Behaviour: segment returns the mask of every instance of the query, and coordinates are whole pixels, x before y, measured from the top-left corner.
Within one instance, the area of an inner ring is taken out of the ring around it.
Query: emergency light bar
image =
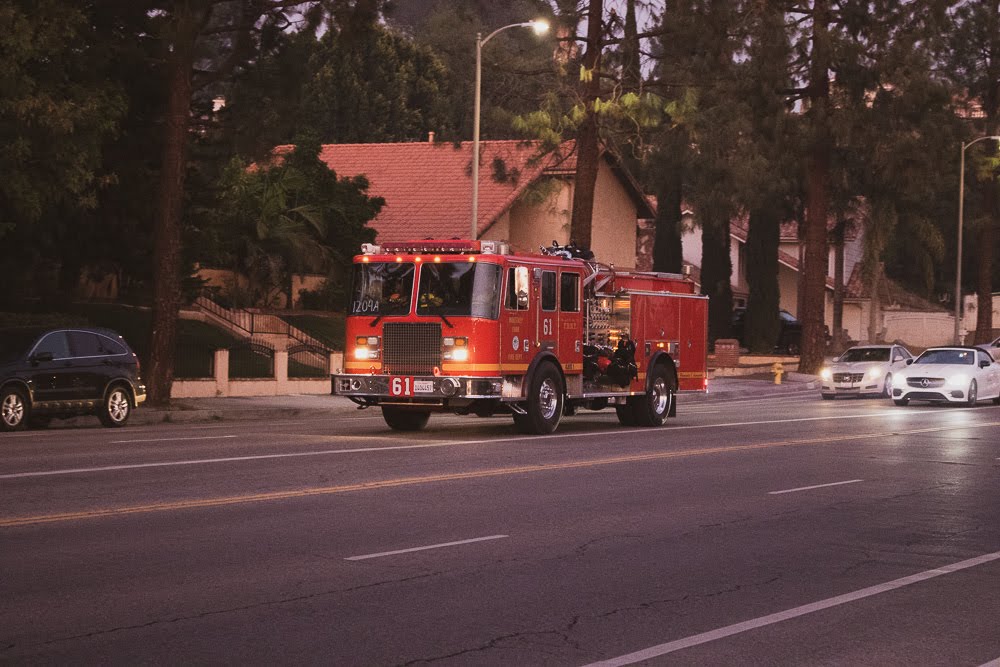
[[[481,241],[459,240],[418,240],[414,241],[391,242],[379,245],[371,244],[362,244],[361,250],[363,255],[386,254],[421,254],[425,253],[448,254],[509,254],[509,247],[507,243],[500,241],[485,240]]]

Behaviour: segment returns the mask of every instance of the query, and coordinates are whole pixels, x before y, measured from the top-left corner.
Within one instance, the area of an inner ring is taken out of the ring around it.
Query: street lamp
[[[483,39],[480,31],[476,33],[476,54],[474,104],[473,152],[472,165],[472,202],[471,239],[475,240],[478,235],[478,205],[480,132],[481,75],[481,55],[482,47],[497,34],[508,29],[518,27],[530,27],[539,35],[546,33],[549,28],[548,22],[543,20],[534,20],[534,21],[510,24],[497,29]]]
[[[956,345],[960,344],[961,288],[962,255],[964,216],[964,193],[965,153],[967,148],[981,141],[990,139],[1000,141],[1000,136],[983,136],[961,145],[960,176],[960,184],[957,241],[957,261],[955,291],[955,306],[954,339]]]

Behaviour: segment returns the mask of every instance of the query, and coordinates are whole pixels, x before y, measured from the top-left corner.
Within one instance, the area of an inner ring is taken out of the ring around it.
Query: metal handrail
[[[194,300],[195,306],[203,309],[252,336],[256,334],[272,334],[285,335],[301,344],[306,344],[320,347],[329,350],[327,345],[287,322],[279,316],[255,312],[248,309],[232,309],[226,308],[213,300],[210,295],[203,293]]]

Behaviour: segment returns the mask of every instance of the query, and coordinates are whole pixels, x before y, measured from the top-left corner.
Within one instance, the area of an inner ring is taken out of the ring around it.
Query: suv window
[[[102,351],[96,334],[91,332],[77,331],[69,331],[70,344],[74,357],[95,357],[104,355]]]
[[[65,331],[57,331],[46,335],[40,340],[33,350],[32,354],[36,355],[47,352],[51,353],[54,359],[64,359],[70,357],[70,349],[67,335]]]
[[[127,354],[128,350],[120,342],[103,335],[98,335],[98,343],[102,354],[109,355],[120,355]]]

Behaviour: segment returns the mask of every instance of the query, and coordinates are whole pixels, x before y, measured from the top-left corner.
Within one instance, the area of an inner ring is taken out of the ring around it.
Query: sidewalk
[[[141,405],[133,414],[130,424],[143,425],[162,423],[181,423],[227,421],[256,421],[274,419],[290,419],[300,416],[346,416],[357,412],[357,407],[346,398],[324,395],[298,395],[174,399],[168,408]],[[816,376],[791,372],[784,375],[781,385],[775,385],[771,373],[709,379],[708,394],[682,394],[679,405],[727,398],[755,397],[785,393],[819,391]]]

